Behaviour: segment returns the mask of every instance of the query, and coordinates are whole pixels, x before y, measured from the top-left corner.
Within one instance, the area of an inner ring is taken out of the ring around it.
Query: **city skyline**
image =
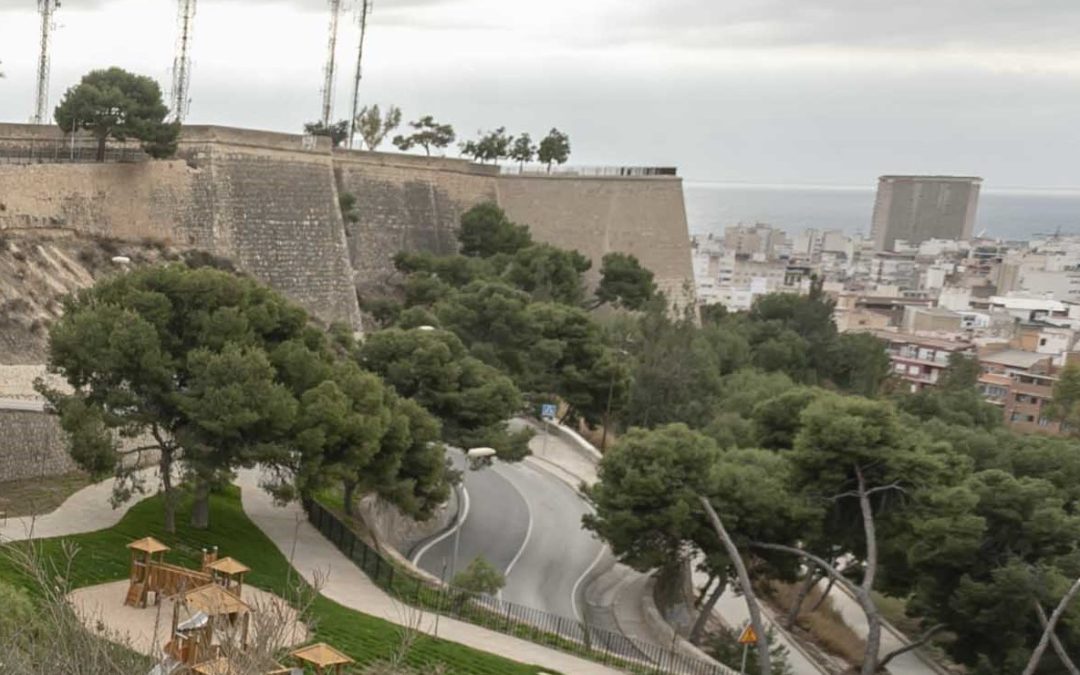
[[[780,2],[731,2],[721,8],[703,0],[624,3],[601,0],[580,8],[570,1],[499,3],[488,0],[415,0],[376,3],[366,53],[364,101],[401,104],[407,119],[430,113],[455,125],[460,138],[500,125],[537,136],[555,125],[571,133],[574,163],[677,165],[688,180],[869,185],[882,173],[982,174],[990,186],[1062,188],[1080,183],[1080,173],[1071,161],[1080,147],[1070,127],[1080,110],[1078,42],[1080,13],[1067,2],[1042,2],[1037,13],[1004,0],[979,4],[975,13],[968,2],[920,3],[898,8],[885,3],[817,0],[792,8]],[[293,131],[317,116],[326,34],[326,6],[321,0],[261,3],[202,0],[196,22],[190,121]],[[174,3],[163,0],[70,0],[58,13],[53,55],[51,104],[89,68],[118,64],[168,82],[176,29]],[[0,0],[0,57],[8,77],[0,85],[0,119],[23,122],[31,113],[38,24],[33,1]],[[343,65],[337,83],[337,117],[344,117],[355,34],[350,18],[339,52]]]

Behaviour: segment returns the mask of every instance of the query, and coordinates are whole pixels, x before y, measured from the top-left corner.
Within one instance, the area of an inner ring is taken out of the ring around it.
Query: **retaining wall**
[[[64,434],[55,417],[41,412],[9,410],[0,409],[0,482],[33,478],[66,473],[78,469],[67,453]]]

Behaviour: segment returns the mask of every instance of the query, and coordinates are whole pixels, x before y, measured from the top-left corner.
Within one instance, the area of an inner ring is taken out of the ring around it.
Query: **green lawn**
[[[211,501],[211,530],[203,531],[190,529],[186,523],[187,508],[180,509],[177,535],[167,535],[162,528],[162,507],[160,498],[150,498],[133,507],[116,526],[102,531],[64,538],[79,546],[71,581],[73,587],[83,587],[126,578],[129,570],[128,542],[151,534],[172,547],[166,558],[168,562],[198,568],[201,548],[218,545],[222,556],[232,556],[253,568],[246,583],[286,596],[291,567],[273,543],[242,512],[238,489],[231,488],[223,493],[214,495]],[[316,639],[332,644],[363,664],[390,657],[400,644],[401,628],[386,621],[348,609],[321,596],[312,605]],[[407,661],[425,673],[435,664],[444,664],[448,673],[484,675],[523,675],[552,671],[522,664],[457,644],[421,635],[409,651]],[[7,560],[0,555],[0,577],[25,584],[24,576]],[[60,539],[37,541],[46,556],[56,556],[60,551]]]

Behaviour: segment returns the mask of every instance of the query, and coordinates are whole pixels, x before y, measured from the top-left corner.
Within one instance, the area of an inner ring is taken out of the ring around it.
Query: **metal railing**
[[[73,145],[70,140],[34,140],[21,144],[0,143],[0,165],[20,164],[91,163],[97,162],[97,144],[78,139]],[[147,161],[149,157],[139,146],[129,144],[111,144],[106,147],[103,161],[110,163],[125,163]]]
[[[722,665],[687,656],[674,649],[637,640],[616,632],[591,626],[584,622],[450,586],[437,585],[414,574],[389,560],[359,537],[334,514],[315,501],[306,501],[305,508],[309,522],[381,588],[404,602],[450,617],[636,673],[684,675],[734,675],[734,671]]]
[[[599,177],[641,177],[664,176],[677,176],[677,167],[623,166],[552,166],[550,171],[544,165],[526,165],[522,167],[517,164],[505,164],[499,166],[500,173],[512,175],[549,175]]]

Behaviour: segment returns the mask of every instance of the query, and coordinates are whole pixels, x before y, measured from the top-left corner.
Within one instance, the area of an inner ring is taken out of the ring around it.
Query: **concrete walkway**
[[[249,517],[275,544],[309,582],[314,582],[316,574],[323,580],[322,593],[339,604],[402,626],[416,626],[425,633],[434,634],[435,620],[433,614],[412,608],[393,599],[376,586],[350,561],[308,523],[299,506],[277,507],[267,493],[258,486],[257,471],[243,471],[237,483],[242,489],[243,508]],[[115,525],[138,499],[114,509],[109,503],[114,480],[110,479],[82,489],[74,494],[52,513],[34,518],[11,518],[0,522],[0,543],[67,536],[106,529]],[[611,675],[620,672],[608,667],[476,626],[441,616],[438,623],[438,637],[521,662],[552,668],[568,675]],[[149,481],[155,480],[155,470],[149,469],[139,472]]]
[[[764,620],[767,625],[773,627],[776,641],[787,649],[788,661],[794,675],[821,675],[826,672],[803,651],[787,632],[779,627],[763,606]],[[749,612],[744,598],[729,585],[725,589],[713,610],[712,616],[730,628],[736,629],[749,622]],[[692,574],[695,591],[699,592],[708,580],[707,575],[698,571],[695,562]]]
[[[834,607],[841,615],[845,623],[851,627],[858,636],[865,637],[868,631],[865,615],[855,599],[843,589],[836,587],[830,595]],[[934,667],[915,652],[911,651],[898,656],[887,665],[885,670],[892,675],[937,675],[945,672],[944,669]],[[890,626],[885,623],[881,635],[881,646],[879,654],[883,656],[905,645],[906,641],[901,639],[900,634]]]
[[[309,583],[318,583],[324,596],[342,605],[402,626],[415,627],[427,634],[435,634],[435,614],[411,607],[394,599],[377,586],[308,522],[299,505],[277,506],[266,492],[258,487],[257,471],[243,471],[236,483],[241,487],[243,507],[248,516],[275,544]],[[521,662],[553,668],[567,675],[613,674],[619,672],[603,665],[453,619],[441,616],[438,621],[438,637]]]
[[[114,480],[110,479],[85,487],[73,494],[51,513],[39,516],[13,517],[0,521],[0,542],[20,541],[28,539],[39,539],[73,535],[105,529],[117,524],[129,508],[142,499],[156,493],[156,469],[144,469],[136,473],[150,488],[150,494],[136,498],[114,509],[110,503]]]

